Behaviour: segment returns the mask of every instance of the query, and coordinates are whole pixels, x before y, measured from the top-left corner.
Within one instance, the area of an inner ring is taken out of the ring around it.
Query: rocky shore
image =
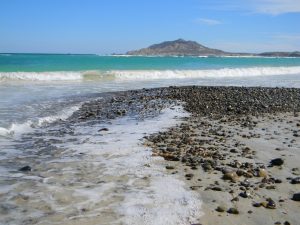
[[[274,88],[212,87],[194,87],[175,87],[139,90],[107,94],[104,98],[87,103],[70,119],[77,122],[106,120],[126,115],[135,116],[140,119],[149,116],[156,116],[162,109],[181,103],[190,114],[181,124],[166,131],[145,137],[144,145],[152,148],[153,157],[158,156],[163,157],[166,161],[166,172],[172,175],[180,176],[191,190],[199,193],[203,201],[203,209],[205,214],[198,222],[203,225],[214,224],[298,224],[300,218],[299,214],[300,204],[300,169],[299,165],[300,153],[300,89]]]

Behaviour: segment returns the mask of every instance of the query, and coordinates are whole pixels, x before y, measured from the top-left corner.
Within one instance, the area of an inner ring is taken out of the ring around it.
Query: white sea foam
[[[283,75],[300,74],[300,66],[295,66],[293,67],[260,67],[238,68],[209,69],[197,70],[129,70],[93,71],[80,71],[74,72],[68,71],[46,72],[0,72],[0,82],[7,81],[60,81],[93,80],[133,80],[146,80],[169,79],[202,78],[215,78],[238,77],[272,76],[277,75]]]
[[[125,80],[140,80],[163,79],[173,79],[196,78],[215,78],[238,77],[244,77],[267,76],[277,75],[300,74],[300,67],[254,67],[250,68],[227,68],[214,70],[210,69],[206,70],[157,70],[137,71],[131,70],[133,71],[114,71],[110,72],[115,76],[116,79]]]
[[[92,126],[88,125],[75,130],[75,134],[80,133],[85,141],[79,145],[75,143],[69,147],[72,149],[90,156],[94,166],[98,164],[102,169],[100,174],[104,177],[109,177],[111,181],[115,181],[117,185],[117,189],[123,189],[119,193],[124,200],[116,203],[110,207],[119,214],[118,222],[124,224],[137,225],[141,224],[148,225],[180,225],[196,223],[202,214],[201,207],[202,202],[199,195],[187,189],[183,181],[179,180],[176,175],[171,176],[166,174],[165,161],[160,157],[151,157],[152,152],[141,145],[141,141],[144,135],[156,132],[174,125],[178,123],[177,118],[189,115],[180,107],[175,107],[174,111],[170,109],[165,110],[160,116],[142,121],[136,121],[125,117],[115,120],[108,126],[109,130],[99,135],[98,131],[104,124],[99,124]],[[90,135],[97,133],[97,135]]]
[[[82,73],[80,72],[69,72],[61,71],[59,72],[0,72],[0,82],[3,81],[16,80],[16,81],[20,80],[37,81],[54,81],[73,80],[81,80],[82,78]]]
[[[73,107],[66,109],[63,110],[52,116],[42,117],[35,120],[29,120],[23,123],[14,123],[8,128],[6,128],[0,127],[0,136],[7,137],[11,137],[19,135],[25,132],[29,132],[33,130],[34,128],[39,127],[47,123],[51,123],[60,119],[64,120],[65,119],[72,115],[72,113],[79,109],[79,106],[73,106]]]

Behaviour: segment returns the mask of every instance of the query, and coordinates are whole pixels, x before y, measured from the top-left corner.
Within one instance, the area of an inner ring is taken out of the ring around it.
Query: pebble
[[[272,159],[270,162],[271,166],[280,166],[284,164],[284,160],[281,158],[274,158],[276,159]]]
[[[222,191],[222,188],[220,187],[212,187],[211,190],[216,191]]]
[[[166,166],[166,169],[171,170],[175,169],[175,167],[173,166]]]
[[[236,208],[229,208],[229,210],[227,212],[231,214],[239,214],[239,210]]]
[[[291,180],[291,184],[300,184],[300,177],[295,177],[297,178],[294,178]]]
[[[267,178],[268,176],[268,174],[266,170],[265,169],[261,169],[261,167],[258,172],[258,176],[260,177]]]
[[[229,180],[233,182],[239,181],[238,180],[238,174],[237,176],[236,172],[228,172],[224,174],[223,177],[224,180]]]
[[[33,169],[29,166],[25,166],[21,168],[20,167],[19,171],[26,172],[28,172],[32,170]]]
[[[296,201],[300,201],[300,192],[298,193],[293,194],[292,200]]]
[[[217,212],[225,212],[226,210],[227,209],[223,206],[218,206],[216,209]]]

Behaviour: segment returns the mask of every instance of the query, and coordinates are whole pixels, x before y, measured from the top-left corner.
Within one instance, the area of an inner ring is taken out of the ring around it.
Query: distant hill
[[[267,52],[259,54],[260,56],[271,57],[300,57],[300,52],[298,51],[294,51],[296,52]]]
[[[222,55],[227,54],[223,51],[209,48],[202,45],[194,41],[186,41],[182,39],[177,39],[179,40],[172,41],[168,41],[157,44],[151,45],[150,47],[141,49],[140,50],[132,51],[127,52],[128,55],[147,55],[145,56],[154,55],[160,55],[164,56],[168,55],[172,56],[176,55],[189,56],[210,55]]]
[[[209,48],[198,43],[194,41],[188,41],[181,39],[171,41],[167,41],[157,44],[152,45],[147,48],[143,48],[139,50],[130,51],[125,54],[128,55],[152,56],[249,56],[284,57],[300,57],[300,52],[268,52],[259,54],[241,53],[234,53],[226,52],[221,50]]]

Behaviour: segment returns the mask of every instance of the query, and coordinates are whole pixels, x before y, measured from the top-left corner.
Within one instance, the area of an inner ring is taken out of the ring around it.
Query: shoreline
[[[23,149],[23,154],[5,161],[13,176],[8,175],[2,182],[6,184],[13,184],[7,192],[0,194],[2,202],[0,212],[6,223],[37,224],[54,222],[60,224],[171,224],[201,225],[236,224],[297,224],[298,220],[299,202],[291,200],[293,194],[298,193],[300,170],[298,163],[300,145],[299,140],[300,130],[300,89],[288,88],[185,86],[134,90],[128,91],[93,94],[89,101],[84,100],[80,108],[68,118],[55,121],[24,135],[19,147]],[[273,158],[282,158],[283,164],[279,166],[268,167]],[[40,202],[40,196],[46,197]],[[35,217],[37,211],[41,217]]]
[[[292,200],[293,194],[297,193],[300,171],[297,160],[300,156],[299,130],[300,94],[300,89],[292,88],[232,87],[175,87],[147,89],[114,93],[116,102],[121,102],[129,98],[144,104],[144,107],[154,99],[160,99],[163,106],[165,100],[179,101],[191,115],[179,125],[162,132],[146,137],[145,145],[152,148],[153,156],[163,157],[168,163],[166,167],[167,174],[178,174],[190,189],[198,193],[203,201],[204,216],[199,219],[199,224],[259,224],[267,222],[267,224],[296,224],[300,218],[297,212],[300,207],[298,202]],[[283,159],[283,165],[270,167],[272,159]],[[147,110],[154,108],[155,104],[147,108]],[[123,116],[117,111],[116,116]],[[273,125],[271,133],[269,124]],[[293,179],[298,184],[293,184]],[[130,113],[132,109],[124,113]]]

